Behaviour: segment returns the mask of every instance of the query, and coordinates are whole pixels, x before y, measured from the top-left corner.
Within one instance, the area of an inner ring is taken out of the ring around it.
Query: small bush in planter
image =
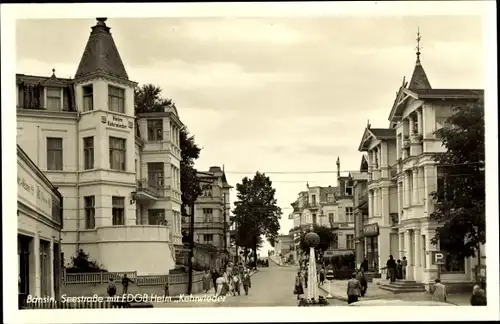
[[[298,305],[299,307],[314,306],[326,306],[329,304],[327,300],[322,296],[319,296],[317,301],[314,298],[309,300],[310,299],[301,298]]]

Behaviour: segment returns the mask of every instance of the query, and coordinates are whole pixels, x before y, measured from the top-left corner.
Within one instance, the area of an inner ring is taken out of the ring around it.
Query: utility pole
[[[194,226],[195,214],[194,216],[195,209],[195,205],[193,201],[190,206],[190,221],[189,240],[190,248],[189,252],[188,267],[189,267],[188,272],[188,294],[191,294],[192,290],[193,273],[193,269],[194,247]]]

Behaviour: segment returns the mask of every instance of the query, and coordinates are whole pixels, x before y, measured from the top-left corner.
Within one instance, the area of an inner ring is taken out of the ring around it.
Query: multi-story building
[[[432,258],[433,251],[440,251],[446,254],[447,247],[441,244],[433,245],[431,241],[439,224],[429,219],[436,202],[431,195],[442,184],[439,174],[440,167],[433,159],[434,154],[445,151],[440,139],[436,137],[435,131],[443,126],[446,120],[452,113],[452,109],[458,105],[479,100],[483,95],[483,90],[459,89],[438,89],[432,88],[420,60],[419,51],[414,70],[409,83],[404,80],[398,92],[389,116],[390,128],[382,131],[367,128],[359,150],[369,152],[369,172],[370,176],[369,191],[369,225],[365,225],[365,238],[367,238],[367,228],[376,230],[379,221],[380,232],[378,246],[380,253],[379,262],[385,262],[388,252],[398,258],[405,256],[408,260],[407,278],[429,284],[437,275],[437,266]],[[441,280],[448,282],[466,282],[474,279],[474,268],[477,261],[473,258],[463,260],[448,254],[445,265],[441,265]],[[383,183],[390,187],[386,190],[377,195],[377,183]],[[386,135],[383,142],[379,139],[382,132]],[[394,224],[390,230],[382,230]],[[379,166],[376,159],[383,161]],[[386,203],[384,197],[389,197]],[[378,209],[381,203],[382,211]],[[396,217],[391,217],[393,212]]]
[[[175,107],[164,107],[163,111],[136,115],[134,109],[134,89],[138,84],[129,79],[105,18],[99,18],[92,30],[74,78],[70,79],[57,78],[54,69],[51,77],[16,74],[17,94],[17,141],[47,178],[58,188],[64,198],[64,223],[61,246],[67,264],[76,251],[82,249],[109,271],[136,271],[140,274],[165,274],[174,267],[174,246],[182,246],[180,207],[181,203],[180,182],[180,165],[181,155],[179,139],[182,125]]]
[[[338,173],[338,187],[322,187],[318,186],[312,187],[308,186],[308,190],[299,193],[297,200],[291,204],[293,211],[288,217],[294,221],[294,227],[290,230],[290,234],[294,236],[294,240],[297,252],[302,233],[307,232],[312,225],[327,227],[332,229],[336,237],[331,246],[324,255],[331,256],[338,254],[350,253],[354,252],[354,215],[353,206],[352,185],[347,177],[340,177],[340,170]],[[339,160],[336,167],[340,167]]]
[[[22,149],[17,145],[17,165],[18,199],[17,203],[18,229],[18,290],[20,305],[24,303],[29,295],[36,297],[60,297],[61,271],[61,231],[63,223],[62,216],[62,197],[60,193]]]
[[[293,235],[289,234],[287,235],[281,235],[277,236],[275,244],[275,254],[278,259],[279,259],[280,257],[282,262],[288,259],[290,255],[293,255],[294,260],[296,260],[294,239]]]
[[[386,261],[390,255],[394,256],[398,255],[397,216],[398,205],[397,200],[397,188],[395,178],[395,169],[390,167],[396,163],[396,134],[395,129],[372,128],[367,124],[361,143],[359,147],[359,151],[368,153],[368,182],[367,186],[368,192],[368,219],[363,226],[363,232],[365,247],[365,253],[368,259],[369,267],[376,271],[385,265]]]
[[[209,172],[198,172],[197,175],[203,187],[203,191],[201,195],[195,203],[194,228],[195,256],[200,262],[213,266],[216,260],[220,260],[222,255],[227,254],[230,247],[229,218],[230,210],[230,189],[232,188],[228,183],[224,171],[218,166],[209,167]],[[190,229],[190,216],[184,216],[182,224],[183,232],[187,234]]]
[[[364,245],[363,226],[364,222],[368,220],[368,157],[363,154],[359,171],[360,172],[353,172],[349,175],[353,182],[353,200],[355,223],[355,251],[357,268],[359,268],[364,259],[368,257],[365,252]],[[373,257],[369,258],[373,260]]]

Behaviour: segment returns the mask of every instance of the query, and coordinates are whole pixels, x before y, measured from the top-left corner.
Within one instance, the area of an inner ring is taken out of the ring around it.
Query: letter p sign
[[[437,252],[433,252],[432,258],[433,264],[437,265],[446,263],[445,262],[445,254],[439,251],[435,251]]]

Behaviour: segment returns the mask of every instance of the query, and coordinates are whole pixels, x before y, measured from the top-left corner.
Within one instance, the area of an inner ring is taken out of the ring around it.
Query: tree
[[[435,160],[438,164],[438,188],[430,194],[436,200],[435,209],[430,218],[439,224],[435,235],[432,239],[433,244],[439,243],[446,248],[447,252],[461,258],[474,256],[480,244],[486,243],[485,216],[485,174],[484,169],[485,161],[484,104],[481,100],[472,104],[463,105],[455,108],[451,117],[448,118],[446,126],[436,131],[435,135],[442,139],[442,145],[446,148],[445,152],[436,155]]]
[[[84,252],[81,248],[75,255],[71,257],[71,266],[65,270],[69,273],[75,273],[96,272],[107,272],[97,261],[91,261],[88,253]]]
[[[320,243],[315,247],[315,253],[317,257],[323,254],[323,252],[329,248],[333,242],[338,239],[336,232],[335,234],[332,229],[324,226],[320,226],[314,225],[312,230],[318,235],[320,239]],[[309,247],[305,244],[304,240],[305,236],[308,232],[303,232],[300,237],[299,247],[304,253],[308,255],[310,251]]]
[[[194,166],[195,160],[199,158],[201,148],[196,144],[194,136],[190,135],[186,126],[182,126],[180,132],[180,137],[181,159],[180,168],[181,184],[182,214],[186,216],[186,206],[189,206],[195,202],[197,198],[201,195],[202,191],[199,180],[197,176],[197,171]],[[134,89],[135,105],[135,113],[159,112],[163,111],[163,107],[167,106],[175,108],[175,104],[171,98],[163,98],[161,95],[162,90],[159,86],[151,84],[145,84]]]
[[[279,219],[280,221],[282,213],[280,207],[277,206],[277,201],[275,197],[276,190],[272,187],[272,181],[262,173],[256,172],[255,176],[251,179],[247,177],[243,177],[242,182],[236,185],[237,193],[237,200],[235,203],[234,216],[231,221],[239,230],[242,236],[240,239],[251,243],[254,256],[254,260],[257,260],[257,243],[260,236],[264,236],[273,247],[280,228]]]

